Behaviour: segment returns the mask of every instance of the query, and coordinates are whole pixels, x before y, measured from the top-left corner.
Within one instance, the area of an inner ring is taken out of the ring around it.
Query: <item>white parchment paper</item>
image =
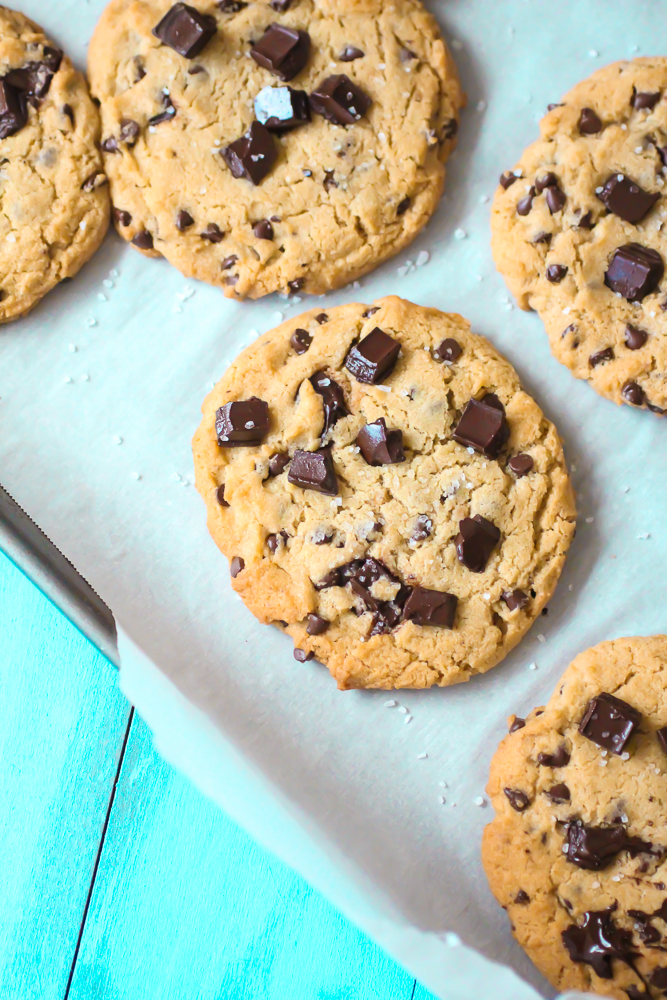
[[[505,718],[545,702],[565,666],[579,650],[608,637],[664,631],[666,428],[657,418],[603,401],[552,359],[539,320],[514,308],[489,256],[488,199],[500,174],[537,134],[536,118],[570,86],[606,61],[654,52],[662,7],[656,0],[561,0],[437,0],[430,5],[453,47],[470,100],[444,198],[434,220],[409,251],[360,283],[321,300],[324,307],[353,299],[367,301],[390,292],[466,316],[514,363],[525,385],[562,432],[579,494],[580,527],[550,612],[501,666],[470,684],[443,691],[398,693],[396,699],[413,717],[409,725],[386,693],[338,692],[325,669],[293,661],[291,640],[257,624],[230,590],[226,563],[207,535],[203,505],[193,489],[190,444],[204,395],[243,345],[301,307],[276,297],[256,303],[232,304],[214,290],[185,280],[165,262],[146,261],[112,236],[75,282],[53,292],[28,319],[0,330],[0,480],[82,572],[112,608],[121,626],[126,688],[158,734],[161,748],[258,836],[315,882],[446,1000],[480,996],[508,1000],[554,995],[511,939],[507,918],[490,897],[478,856],[482,827],[491,818],[488,803],[480,807],[490,758],[505,729]],[[83,66],[86,44],[104,2],[27,0],[23,5]],[[430,253],[428,264],[402,272],[422,251]],[[451,947],[451,931],[480,956]]]

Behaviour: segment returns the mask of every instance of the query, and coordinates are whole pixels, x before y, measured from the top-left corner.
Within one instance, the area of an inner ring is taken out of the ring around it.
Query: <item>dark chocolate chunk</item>
[[[300,355],[306,353],[310,347],[313,339],[307,331],[298,327],[290,337],[290,344],[297,355]]]
[[[514,900],[515,904],[520,905],[526,905],[530,902],[530,898],[526,892],[522,888],[517,893]]]
[[[547,266],[546,274],[547,280],[553,283],[559,283],[564,279],[568,272],[567,266],[557,264]]]
[[[313,613],[308,614],[306,630],[308,635],[313,636],[321,635],[327,631],[331,623],[329,621],[318,614]]]
[[[360,382],[366,384],[379,384],[385,376],[390,374],[396,363],[401,347],[400,343],[376,326],[363,340],[351,348],[345,360],[345,366],[352,375]]]
[[[223,507],[230,507],[229,503],[225,499],[225,485],[221,484],[218,488],[216,492],[216,498],[219,505]]]
[[[221,154],[235,178],[245,178],[249,180],[255,185],[259,185],[273,167],[278,155],[274,140],[270,132],[259,121],[253,121],[247,133],[222,150]]]
[[[279,532],[281,533],[268,535],[267,540],[267,546],[273,555],[281,546],[285,544],[288,537],[289,537],[286,532]]]
[[[293,653],[294,659],[301,663],[309,661],[314,658],[314,654],[312,651],[307,653],[303,650],[302,651],[299,647],[295,648]]]
[[[336,125],[348,125],[353,124],[366,114],[373,103],[368,95],[345,75],[341,74],[328,77],[320,83],[310,96],[310,102],[312,110],[326,119]]]
[[[165,109],[165,110],[150,118],[147,125],[154,127],[162,123],[173,120],[176,114],[176,108],[169,94],[163,91],[161,97],[161,101]]]
[[[659,744],[664,753],[667,754],[667,726],[660,728],[656,733],[656,736]]]
[[[218,225],[210,222],[200,234],[201,238],[215,244],[220,242],[224,239],[225,233],[221,231]]]
[[[221,270],[229,270],[236,263],[238,259],[237,255],[230,255],[222,261],[221,266]]]
[[[217,4],[220,10],[224,13],[236,13],[245,8],[248,4],[239,0],[218,0]]]
[[[512,734],[517,731],[525,727],[526,723],[525,720],[515,715],[509,727],[509,734]]]
[[[411,537],[412,541],[419,542],[426,540],[432,534],[433,524],[432,519],[424,514],[418,516]]]
[[[139,125],[135,120],[125,118],[120,121],[120,140],[126,144],[130,148],[135,145],[140,135],[141,130]]]
[[[519,179],[514,173],[509,171],[502,174],[499,179],[499,182],[505,191],[506,190]]]
[[[549,799],[556,804],[558,804],[570,801],[571,797],[570,791],[567,785],[563,783],[560,783],[553,786],[545,792],[545,793]]]
[[[325,436],[338,420],[349,413],[345,401],[345,397],[341,386],[337,383],[324,371],[320,370],[311,377],[310,381],[315,391],[323,398],[324,423],[321,436]]]
[[[242,572],[245,567],[244,560],[240,557],[236,556],[231,559],[230,565],[230,575],[234,578],[241,572]]]
[[[635,182],[623,174],[614,172],[607,180],[598,196],[608,210],[624,221],[634,224],[641,222],[660,197],[660,193],[649,193],[644,190]]]
[[[119,152],[118,140],[113,136],[111,136],[101,141],[100,146],[103,152],[110,153],[115,153]],[[0,123],[2,113],[0,109]],[[0,87],[1,89],[2,83],[0,80]],[[2,94],[2,90],[0,89],[0,95]]]
[[[154,240],[152,235],[147,229],[139,232],[133,237],[131,241],[133,245],[142,250],[147,251],[154,248]]]
[[[458,559],[464,566],[473,572],[483,572],[493,551],[500,539],[500,530],[491,522],[480,515],[459,520],[459,533],[455,541]]]
[[[604,279],[605,283],[613,292],[618,293],[631,302],[641,301],[656,289],[665,272],[662,258],[656,250],[642,246],[636,243],[630,243],[619,248],[614,252]]]
[[[290,483],[303,489],[312,489],[323,494],[332,495],[338,494],[338,484],[336,476],[330,447],[325,447],[313,452],[301,450],[296,450],[291,462],[288,477]]]
[[[329,316],[323,312],[315,316],[315,320],[321,325],[329,321]]]
[[[640,385],[633,381],[628,381],[621,387],[621,395],[624,400],[631,405],[636,406],[641,406],[645,401],[645,395],[644,391]]]
[[[650,983],[664,994],[667,993],[667,967],[660,967],[653,970],[650,977]]]
[[[521,589],[515,589],[511,591],[506,591],[502,593],[502,599],[510,611],[521,610],[528,604],[529,598]]]
[[[365,56],[365,53],[360,49],[351,45],[347,45],[340,54],[338,58],[340,61],[349,62],[356,60]]]
[[[632,918],[635,924],[635,929],[642,942],[649,944],[654,944],[661,940],[662,936],[656,927],[651,923],[653,915],[640,910],[628,909],[628,916]],[[648,1000],[648,995],[644,993],[639,995]],[[629,992],[628,996],[633,996]]]
[[[327,192],[332,188],[336,188],[339,186],[334,179],[334,170],[325,171],[325,173],[323,184],[324,187]]]
[[[283,81],[289,81],[301,71],[307,63],[310,51],[310,37],[307,32],[293,29],[277,23],[269,25],[261,39],[252,45],[250,53],[256,63],[269,71]]]
[[[624,701],[606,692],[602,692],[589,701],[579,727],[579,732],[597,745],[618,755],[623,753],[629,740],[641,721],[641,713]]]
[[[517,204],[516,210],[518,215],[523,216],[527,216],[532,209],[534,199],[536,194],[536,190],[534,186],[532,186],[527,195],[522,198]]]
[[[592,230],[594,228],[595,224],[593,220],[592,212],[588,211],[580,218],[575,228],[588,230]]]
[[[405,214],[410,205],[411,199],[408,197],[404,197],[399,203],[396,210],[396,215],[400,217]]]
[[[278,452],[270,455],[268,467],[270,477],[274,477],[280,475],[284,470],[291,460],[288,452]]]
[[[637,956],[633,950],[632,933],[616,926],[611,915],[618,905],[614,903],[610,908],[600,911],[587,911],[584,915],[581,925],[572,924],[560,935],[572,961],[591,965],[594,971],[600,978],[608,980],[613,977],[612,959],[616,959],[632,964]]]
[[[75,125],[75,119],[74,112],[70,104],[67,103],[62,106],[62,112],[70,121],[73,126]]]
[[[619,852],[626,851],[633,857],[643,853],[656,853],[655,846],[636,837],[629,836],[623,826],[619,824],[607,827],[599,827],[587,826],[578,820],[567,824],[567,860],[585,870],[599,871],[607,867]]]
[[[203,14],[190,5],[183,3],[176,3],[167,13],[153,30],[153,34],[169,47],[186,58],[192,58],[199,54],[213,37],[217,29],[216,19],[212,16]]]
[[[497,458],[509,436],[509,429],[504,412],[484,401],[480,401],[473,398],[468,402],[452,435],[456,441],[467,447],[471,447],[476,451],[481,452],[489,458]]]
[[[216,411],[215,425],[218,443],[222,447],[254,446],[260,444],[268,432],[269,426],[269,416],[268,403],[256,397],[252,397],[247,400],[229,402]]]
[[[176,219],[176,226],[179,231],[183,232],[194,224],[194,220],[190,213],[185,210],[180,210]]]
[[[537,761],[539,765],[554,768],[560,768],[568,765],[571,758],[569,753],[564,744],[561,744],[553,754],[540,752],[537,757]]]
[[[279,132],[289,131],[312,120],[307,92],[289,87],[265,87],[257,94],[254,104],[256,118],[270,131]]]
[[[373,307],[370,307],[362,313],[363,318],[368,318],[373,315],[379,311],[380,307],[371,306]]]
[[[449,363],[454,363],[459,359],[463,352],[463,350],[457,341],[452,338],[445,338],[434,351],[434,357],[438,360]]]
[[[403,619],[421,626],[436,626],[449,629],[453,628],[458,600],[456,596],[448,593],[417,586],[411,592],[405,603],[403,611]]]
[[[593,368],[599,365],[614,359],[614,353],[613,348],[609,347],[596,352],[589,357],[589,366]]]
[[[625,344],[629,350],[638,350],[642,348],[648,339],[648,333],[628,323],[625,330]]]
[[[356,442],[366,463],[372,466],[378,466],[399,463],[405,460],[402,439],[402,430],[387,430],[385,418],[379,418],[378,420],[362,428],[357,437]]]
[[[534,460],[529,454],[521,453],[511,458],[508,462],[508,468],[518,480],[529,473],[534,468]]]
[[[322,528],[318,528],[313,531],[311,538],[312,543],[316,545],[330,544],[333,538],[333,532]]]
[[[512,789],[507,787],[503,789],[504,793],[513,809],[518,812],[523,812],[531,805],[530,800],[527,794],[519,790]]]
[[[580,116],[578,125],[580,133],[585,135],[598,134],[603,128],[601,120],[594,110],[590,108],[583,108]]]
[[[270,221],[266,219],[261,219],[253,225],[253,233],[258,239],[267,240],[273,240],[274,236],[274,232],[273,227]]]
[[[631,101],[631,105],[637,110],[652,110],[660,99],[660,92],[649,93],[647,92],[637,92],[633,87],[633,95]]]
[[[122,227],[128,227],[132,221],[132,217],[130,213],[125,210],[114,208],[113,211],[114,220]]]
[[[19,69],[9,71],[0,83],[5,83],[19,92],[19,102],[27,117],[27,104],[36,108],[49,90],[54,75],[59,69],[63,55],[60,50],[44,46],[42,60],[29,62]],[[4,113],[0,110],[0,123]],[[14,133],[7,131],[7,136]]]

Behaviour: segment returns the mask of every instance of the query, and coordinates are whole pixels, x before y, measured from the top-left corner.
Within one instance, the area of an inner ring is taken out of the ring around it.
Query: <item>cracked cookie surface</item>
[[[545,709],[535,709],[526,720],[516,720],[493,758],[488,788],[497,816],[484,832],[483,862],[493,894],[508,913],[515,937],[544,975],[557,989],[590,991],[621,1000],[662,997],[667,987],[667,835],[665,831],[665,773],[667,769],[667,636],[625,638],[602,643],[580,654],[567,669]]]
[[[185,274],[221,287],[228,296],[256,298],[277,290],[319,293],[345,284],[406,247],[432,215],[443,188],[446,160],[454,144],[462,98],[455,68],[436,23],[417,0],[293,0],[292,4],[201,2],[192,10],[215,32],[196,56],[184,56],[151,33],[171,7],[169,0],[111,0],[97,27],[88,53],[91,90],[101,101],[106,167],[110,181],[118,233],[149,254],[161,253]],[[344,75],[373,102],[368,110],[353,108],[357,121],[341,126],[314,112],[300,110],[302,125],[262,137],[266,145],[244,159],[252,172],[265,156],[278,158],[256,185],[246,176],[234,176],[222,152],[246,134],[256,116],[255,98],[268,87],[288,100],[287,88],[311,95],[328,77]],[[276,25],[309,34],[310,46],[305,65],[285,81],[250,57],[250,48],[261,40],[267,27]]]
[[[667,59],[656,57],[613,63],[574,87],[540,122],[541,138],[526,149],[516,167],[503,175],[492,209],[492,245],[495,262],[521,307],[536,309],[545,325],[554,356],[578,378],[587,380],[598,393],[614,401],[663,413],[667,407],[667,291],[663,275],[667,254],[665,166],[667,162]]]
[[[0,323],[25,315],[57,282],[73,277],[99,246],[107,230],[109,218],[109,195],[98,147],[100,122],[83,77],[33,22],[16,12],[0,6],[0,84],[3,96],[0,129],[2,136],[2,162],[0,166]]]
[[[204,402],[202,423],[193,441],[197,487],[207,506],[209,532],[230,561],[232,585],[259,621],[278,624],[293,638],[298,659],[314,656],[328,667],[341,688],[416,688],[459,683],[496,665],[528,630],[554,590],[574,531],[574,501],[558,433],[521,386],[515,370],[462,318],[389,296],[370,306],[356,304],[306,312],[262,336],[239,356]],[[254,399],[248,411],[232,404]]]

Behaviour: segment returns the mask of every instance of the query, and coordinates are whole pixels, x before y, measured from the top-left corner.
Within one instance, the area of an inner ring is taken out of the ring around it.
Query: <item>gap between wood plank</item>
[[[124,759],[134,718],[135,710],[133,706],[130,711],[116,772],[106,811],[105,819],[99,843],[82,918],[63,1000],[68,1000],[76,966],[81,943],[85,927],[106,836]]]

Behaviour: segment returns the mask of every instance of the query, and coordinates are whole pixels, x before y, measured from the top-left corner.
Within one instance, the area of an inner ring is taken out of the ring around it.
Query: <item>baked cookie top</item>
[[[442,191],[446,160],[454,144],[462,98],[455,68],[436,23],[417,0],[250,0],[199,0],[195,6],[162,0],[112,0],[96,28],[89,51],[91,90],[101,101],[105,156],[119,233],[144,252],[159,252],[185,274],[221,287],[228,296],[255,298],[274,291],[325,292],[363,274],[407,245],[431,216]]]
[[[667,988],[667,830],[665,823],[665,772],[667,768],[667,636],[625,638],[602,643],[580,654],[567,669],[545,709],[536,709],[525,721],[514,719],[512,728],[493,758],[488,789],[497,815],[484,834],[483,861],[492,891],[509,916],[515,937],[545,976],[557,989],[590,991],[621,1000],[663,997]]]
[[[0,323],[26,314],[58,282],[73,276],[101,243],[109,222],[109,196],[98,147],[100,123],[82,74],[76,71],[67,57],[49,41],[38,26],[19,13],[0,6],[0,137],[2,141],[2,162],[0,166]]]
[[[233,587],[260,621],[279,625],[294,639],[297,659],[315,657],[329,668],[341,688],[417,688],[462,682],[496,665],[531,626],[555,588],[575,528],[573,495],[557,431],[521,387],[515,370],[463,318],[389,297],[368,305],[354,304],[305,313],[280,325],[244,350],[203,404],[203,421],[193,441],[197,487],[207,505],[209,532],[230,561]]]
[[[535,308],[546,326],[553,354],[579,378],[589,381],[596,391],[613,400],[663,413],[667,407],[667,289],[663,276],[667,252],[665,173],[667,161],[667,59],[655,57],[613,63],[574,87],[540,122],[541,138],[526,150],[515,168],[503,174],[492,210],[493,254],[497,265],[522,308]]]

